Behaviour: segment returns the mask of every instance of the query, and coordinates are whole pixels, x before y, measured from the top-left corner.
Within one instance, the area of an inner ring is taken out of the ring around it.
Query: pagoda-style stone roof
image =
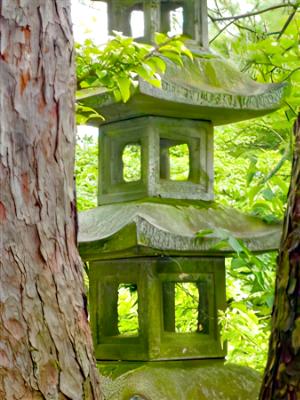
[[[257,218],[243,214],[233,209],[225,208],[213,202],[208,202],[161,199],[149,199],[141,201],[135,201],[102,206],[79,214],[79,248],[81,256],[84,260],[106,259],[152,255],[229,255],[233,252],[230,247],[219,249],[213,249],[221,240],[216,232],[200,237],[196,236],[197,232],[209,229],[215,231],[219,229],[227,230],[229,234],[238,239],[242,239],[249,249],[254,252],[264,252],[278,249],[281,232],[281,224],[268,224]]]
[[[220,125],[262,116],[281,107],[287,88],[286,83],[274,84],[263,84],[255,82],[224,59],[209,52],[194,54],[194,61],[184,58],[184,68],[169,61],[166,72],[163,76],[161,88],[156,88],[141,79],[135,92],[127,103],[116,102],[111,92],[104,89],[85,89],[80,91],[77,98],[82,103],[95,109],[105,117],[106,122],[126,119],[146,115],[154,115],[158,116],[210,120],[216,125]],[[89,124],[99,125],[99,121],[91,120]]]

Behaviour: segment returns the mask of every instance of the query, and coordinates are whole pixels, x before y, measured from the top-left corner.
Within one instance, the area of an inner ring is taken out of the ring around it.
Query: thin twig
[[[293,12],[290,14],[281,31],[278,36],[278,40],[280,39],[286,30],[293,19],[297,11],[297,8],[294,8]]]
[[[254,16],[270,11],[286,7],[293,7],[296,11],[299,7],[299,3],[291,4],[293,3],[283,3],[276,5],[260,10],[255,11],[234,16],[215,18],[213,16],[209,16],[212,21],[222,21],[233,20],[237,20]]]
[[[236,22],[234,22],[234,25],[240,29],[248,31],[258,36],[258,33],[254,30],[246,26],[239,24]]]
[[[267,36],[278,35],[279,35],[280,31],[273,31],[275,32],[270,32],[266,34]]]
[[[296,68],[289,73],[283,80],[285,81],[289,79],[296,71],[300,70],[300,67],[298,67]]]
[[[219,7],[219,5],[217,1],[218,0],[214,0],[215,5],[219,15],[222,15],[221,11]]]
[[[282,157],[273,169],[269,172],[267,176],[260,180],[259,185],[266,184],[273,176],[277,174],[277,173],[281,168],[284,165],[285,161],[289,160],[291,157],[292,149],[290,143],[286,148]]]
[[[210,44],[218,38],[228,27],[234,23],[234,21],[231,21],[225,25],[213,38],[209,41]]]
[[[270,62],[261,62],[251,61],[251,65],[250,63],[249,67],[253,65],[259,65],[257,66],[261,65],[265,66],[274,67],[280,70],[288,72],[291,72],[291,70],[286,68],[282,66],[275,65],[274,63]],[[244,71],[248,69],[243,69],[242,71],[244,72]]]
[[[294,115],[295,116],[297,117],[298,114],[289,103],[289,101],[288,103],[285,99],[284,104],[286,104],[289,108],[290,110]]]

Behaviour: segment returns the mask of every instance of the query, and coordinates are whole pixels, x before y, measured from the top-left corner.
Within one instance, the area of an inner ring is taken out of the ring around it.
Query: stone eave
[[[103,206],[79,214],[79,248],[81,256],[85,260],[146,256],[169,255],[184,255],[197,256],[201,255],[216,256],[233,254],[230,247],[217,250],[213,248],[221,239],[214,233],[201,238],[196,237],[196,232],[208,229],[225,229],[233,236],[243,241],[251,251],[259,253],[278,249],[281,233],[281,224],[275,224],[269,225],[257,218],[243,214],[235,210],[222,207],[214,203],[174,201],[170,202],[166,200],[157,202],[149,201],[121,203]]]
[[[168,61],[168,67],[165,74],[162,78],[161,88],[154,87],[141,79],[135,92],[127,103],[116,102],[111,92],[104,89],[85,89],[78,93],[77,100],[87,106],[91,107],[104,116],[106,122],[117,121],[147,115],[208,120],[212,121],[216,125],[220,125],[258,117],[279,109],[283,104],[283,100],[288,90],[287,83],[271,84],[263,84],[255,82],[238,70],[228,62],[219,57],[215,56],[211,58],[195,57],[194,61],[185,60],[184,67],[180,67]],[[99,125],[100,121],[91,119],[90,124]]]

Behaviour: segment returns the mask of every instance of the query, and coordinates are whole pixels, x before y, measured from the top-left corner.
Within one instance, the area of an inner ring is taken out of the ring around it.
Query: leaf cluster
[[[156,33],[154,46],[136,42],[133,38],[124,36],[116,32],[114,37],[111,38],[105,46],[101,47],[96,46],[91,40],[87,40],[82,44],[76,44],[77,56],[77,77],[78,89],[101,87],[112,92],[117,101],[127,102],[137,86],[140,78],[154,86],[161,87],[161,75],[166,71],[166,58],[182,66],[182,55],[192,58],[191,52],[184,46],[184,39],[179,36],[170,37],[161,33]]]

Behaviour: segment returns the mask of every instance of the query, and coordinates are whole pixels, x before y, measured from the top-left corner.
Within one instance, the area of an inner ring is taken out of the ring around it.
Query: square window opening
[[[190,180],[190,151],[188,143],[173,143],[169,140],[161,139],[160,144],[160,178],[173,181],[186,181]]]
[[[163,282],[163,302],[164,324],[164,330],[168,332],[183,333],[200,333],[209,334],[209,312],[207,282]]]
[[[165,1],[161,2],[161,6],[160,13],[161,19],[160,23],[161,23],[160,31],[168,34],[173,36],[176,35],[181,35],[183,32],[183,1]]]
[[[136,182],[141,180],[142,175],[141,168],[142,168],[141,163],[142,163],[141,158],[141,144],[137,143],[133,143],[131,144],[127,144],[123,149],[122,154],[123,182]]]
[[[126,336],[138,336],[139,332],[138,304],[138,289],[136,283],[129,283],[125,284],[120,284],[118,287],[118,303],[117,307],[118,317],[118,329],[119,335]]]

